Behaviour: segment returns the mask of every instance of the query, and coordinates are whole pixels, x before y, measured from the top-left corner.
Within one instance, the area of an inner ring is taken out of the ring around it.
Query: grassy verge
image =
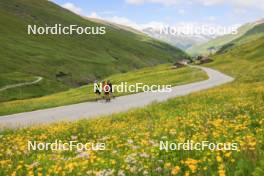
[[[160,65],[161,66],[150,67],[122,74],[117,74],[106,78],[105,80],[111,80],[113,84],[118,84],[121,82],[127,82],[128,84],[143,83],[147,85],[154,85],[152,84],[160,85],[164,85],[168,84],[173,86],[202,80],[207,79],[207,75],[202,71],[198,69],[191,68],[173,69],[170,68],[170,64]],[[88,101],[92,101],[96,99],[96,97],[93,91],[93,84],[86,86],[50,95],[37,98],[23,100],[19,100],[7,102],[0,103],[0,115],[16,113],[41,109],[82,102]],[[120,96],[128,93],[118,93],[114,96]],[[34,87],[30,86],[33,92],[35,90]],[[39,89],[35,91],[42,91]],[[10,89],[15,93],[16,91]]]
[[[35,174],[52,175],[155,175],[249,175],[263,176],[264,172],[264,153],[263,148],[264,130],[263,106],[264,88],[262,67],[263,61],[262,57],[264,40],[263,38],[250,45],[244,45],[223,55],[216,56],[216,61],[208,65],[234,76],[237,80],[233,83],[183,97],[176,98],[163,103],[154,104],[142,109],[136,109],[128,112],[94,120],[84,120],[72,123],[62,123],[46,126],[34,127],[21,130],[1,132],[0,155],[1,162],[0,169],[0,175],[31,175]],[[52,142],[57,139],[64,141],[76,140],[83,143],[90,142],[106,142],[106,151],[63,151],[27,151],[27,140],[35,140],[45,142]],[[208,141],[214,143],[238,143],[238,151],[215,150],[186,151],[182,150],[170,151],[159,150],[159,141],[183,142],[191,139],[195,142]],[[256,46],[249,49],[252,45]],[[242,69],[244,66],[247,70]]]

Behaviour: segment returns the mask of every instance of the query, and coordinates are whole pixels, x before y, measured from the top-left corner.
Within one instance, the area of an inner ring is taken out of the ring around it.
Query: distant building
[[[208,57],[202,57],[200,60],[200,64],[203,64],[208,63],[213,61],[214,60]]]
[[[197,57],[193,58],[194,63],[197,64],[203,64],[208,63],[213,61],[214,60],[207,56],[195,56]]]
[[[185,67],[190,61],[186,59],[181,59],[183,60],[180,60],[174,63],[172,67],[172,69],[177,69],[178,68]]]
[[[217,50],[214,46],[212,47],[207,48],[207,52],[208,51],[210,55],[214,54]]]
[[[184,65],[186,65],[191,62],[189,61],[191,60],[183,59],[178,62]]]

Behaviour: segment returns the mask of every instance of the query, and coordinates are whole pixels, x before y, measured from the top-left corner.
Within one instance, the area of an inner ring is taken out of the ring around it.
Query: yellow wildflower
[[[178,166],[176,166],[172,169],[171,174],[174,175],[175,175],[179,173],[180,171],[180,167]]]

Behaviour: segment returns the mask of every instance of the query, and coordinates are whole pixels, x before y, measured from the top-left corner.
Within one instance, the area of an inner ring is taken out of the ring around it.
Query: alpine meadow
[[[0,176],[168,176],[264,176],[264,32],[263,7],[255,1],[226,1],[208,2],[191,0],[187,2],[179,1],[146,1],[120,0],[114,1],[50,0],[0,0],[0,121]],[[188,26],[191,22],[196,27],[210,24],[211,28],[217,25],[228,26],[240,23],[236,34],[219,35],[199,34],[186,36],[160,35],[155,31],[162,25],[169,27],[184,25]],[[82,28],[93,29],[103,27],[105,34],[79,34],[75,32],[71,34],[28,34],[28,25],[42,26],[46,30],[52,30],[46,27],[64,27],[76,25]],[[147,87],[167,85],[171,86],[170,92],[140,91],[114,92],[113,87],[125,82],[129,86],[139,83]],[[103,89],[98,89],[99,83]]]

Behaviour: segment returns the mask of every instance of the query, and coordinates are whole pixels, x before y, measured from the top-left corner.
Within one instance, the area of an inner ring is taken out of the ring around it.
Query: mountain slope
[[[36,76],[40,76],[44,78],[41,84],[28,87],[13,93],[21,95],[18,97],[12,97],[12,99],[18,99],[39,96],[67,89],[67,88],[81,85],[89,81],[107,76],[113,73],[124,72],[132,69],[159,64],[160,63],[171,62],[178,58],[185,57],[185,53],[167,44],[152,39],[146,36],[138,34],[106,25],[106,34],[98,36],[92,35],[27,35],[27,25],[52,26],[55,24],[62,24],[62,26],[68,26],[74,24],[81,26],[102,26],[102,24],[90,21],[81,17],[46,0],[0,0],[0,19],[1,23],[0,32],[0,38],[1,42],[0,47],[0,74],[11,74],[14,72],[24,74],[28,74],[29,77]]]
[[[205,35],[198,35],[192,34],[194,35],[180,34],[176,35],[170,34],[162,34],[160,33],[160,29],[157,29],[149,27],[142,30],[142,31],[148,35],[159,40],[164,41],[183,50],[186,50],[190,48],[195,45],[199,45],[203,43],[205,43],[212,39],[215,36]]]
[[[191,48],[187,50],[187,52],[193,55],[204,54],[209,54],[210,52],[209,48],[216,50],[220,49],[221,47],[230,42],[242,36],[250,30],[260,23],[263,23],[263,20],[258,21],[253,23],[248,23],[244,25],[242,25],[239,29],[238,27],[238,32],[236,35],[230,34],[221,36],[209,41],[209,42],[199,45],[194,46]]]
[[[264,23],[262,23],[257,25],[245,33],[245,34],[238,38],[222,46],[217,52],[218,53],[222,53],[228,51],[236,46],[238,46],[245,43],[253,43],[259,40],[259,38],[263,37],[264,35]]]

